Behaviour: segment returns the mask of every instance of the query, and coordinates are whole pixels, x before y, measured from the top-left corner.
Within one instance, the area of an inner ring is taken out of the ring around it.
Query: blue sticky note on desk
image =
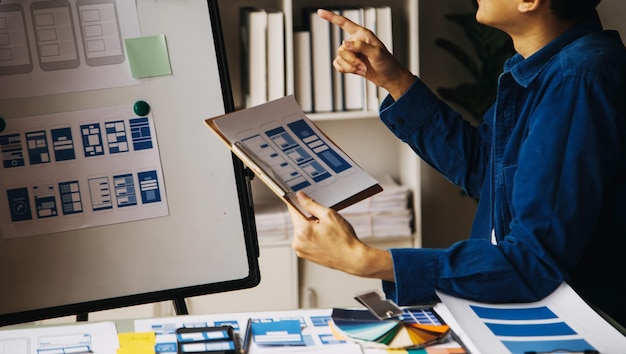
[[[252,334],[255,343],[260,346],[302,346],[306,344],[303,338],[299,320],[278,320],[280,321],[260,322],[252,322],[251,326]]]
[[[125,39],[125,44],[131,70],[132,78],[142,78],[167,75],[173,74],[172,73],[166,40],[164,35],[157,35],[142,37]]]

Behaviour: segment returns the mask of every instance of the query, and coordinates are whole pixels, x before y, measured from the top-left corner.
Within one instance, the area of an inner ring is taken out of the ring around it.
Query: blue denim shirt
[[[536,53],[525,59],[518,54],[508,60],[500,77],[496,102],[486,114],[484,123],[475,127],[462,120],[459,114],[441,101],[419,80],[396,102],[388,96],[381,105],[380,118],[398,138],[410,145],[422,159],[479,201],[470,237],[445,249],[391,249],[396,283],[383,282],[385,294],[402,305],[421,303],[436,300],[435,290],[470,299],[489,302],[514,302],[537,301],[551,292],[565,280],[585,298],[621,322],[626,324],[626,292],[621,289],[626,267],[626,53],[618,33],[603,30],[596,13],[584,19]]]

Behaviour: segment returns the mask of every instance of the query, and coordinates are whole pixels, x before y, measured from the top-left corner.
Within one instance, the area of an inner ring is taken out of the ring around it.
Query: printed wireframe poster
[[[136,3],[132,1],[112,0],[3,0],[0,5],[0,77],[3,82],[0,86],[0,99],[45,96],[45,95],[138,85],[142,82],[132,78],[124,46],[123,39],[141,36]]]
[[[2,160],[0,171],[0,236],[4,238],[18,237],[65,231],[165,216],[169,215],[158,148],[152,116],[138,117],[130,106],[123,106],[53,114],[7,120],[7,129],[0,133],[0,149]]]

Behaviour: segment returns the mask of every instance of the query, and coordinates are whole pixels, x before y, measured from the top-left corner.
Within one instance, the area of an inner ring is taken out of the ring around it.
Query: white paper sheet
[[[552,352],[559,349],[567,349],[571,352],[582,352],[586,350],[595,350],[603,354],[623,354],[626,349],[626,337],[600,316],[578,296],[570,286],[564,283],[551,294],[539,302],[515,304],[488,304],[461,299],[438,292],[439,296],[463,330],[476,346],[480,354],[491,354],[537,352]]]
[[[0,133],[0,151],[4,168],[0,168],[0,236],[5,238],[29,236],[166,216],[169,214],[160,157],[152,113],[145,117],[138,117],[130,105],[18,118],[7,120],[6,130]]]
[[[142,82],[132,78],[123,43],[124,38],[140,37],[139,21],[135,1],[111,0],[100,1],[88,0],[53,0],[45,1],[23,0],[3,0],[0,9],[0,88],[0,99],[41,96],[46,95],[136,85]]]
[[[115,354],[119,346],[116,327],[113,322],[103,322],[99,323],[47,327],[43,326],[23,329],[0,330],[0,354],[38,354],[70,352],[75,353],[81,353]]]

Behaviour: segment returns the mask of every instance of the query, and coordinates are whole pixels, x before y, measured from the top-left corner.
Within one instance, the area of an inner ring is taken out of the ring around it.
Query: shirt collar
[[[577,39],[591,32],[602,30],[602,25],[596,10],[593,13],[583,18],[579,22],[535,53],[529,57],[525,59],[519,54],[516,54],[505,62],[504,67],[504,72],[510,72],[514,79],[523,87],[527,87],[541,71],[548,61],[558,53],[566,46]]]

